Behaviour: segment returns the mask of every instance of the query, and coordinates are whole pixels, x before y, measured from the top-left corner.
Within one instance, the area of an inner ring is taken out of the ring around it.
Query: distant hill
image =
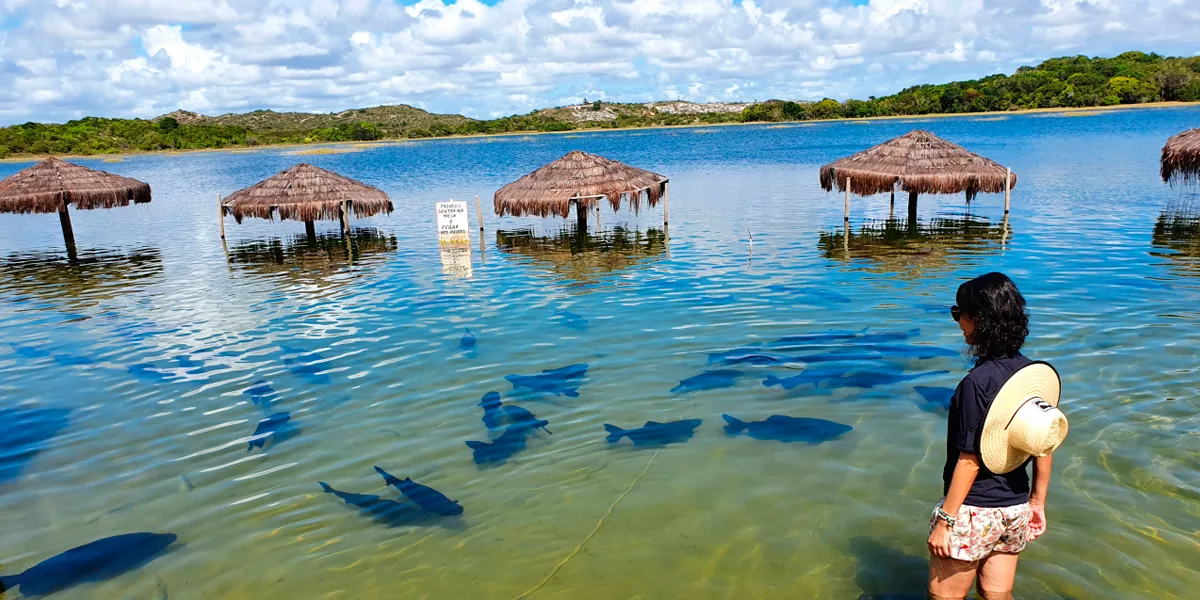
[[[777,99],[751,103],[694,103],[680,100],[643,103],[588,102],[488,120],[478,120],[459,115],[434,114],[408,105],[379,106],[332,113],[295,113],[264,110],[211,117],[180,110],[152,119],[114,119],[91,117],[62,124],[27,123],[0,129],[0,157],[57,154],[90,154],[251,146],[286,143],[295,144],[423,138],[434,136],[470,135],[747,122],[795,121],[906,115],[946,114],[1125,105],[1161,101],[1200,102],[1200,57],[1174,58],[1140,52],[1127,52],[1112,58],[1067,57],[1051,59],[1036,66],[1021,67],[1012,75],[995,74],[976,80],[914,86],[889,96],[844,100],[796,101]]]
[[[278,112],[271,110],[258,110],[246,113],[234,113],[211,117],[181,110],[153,119],[155,122],[167,117],[175,118],[181,125],[211,125],[244,127],[257,131],[280,132],[298,132],[368,123],[377,127],[382,137],[404,137],[409,130],[457,129],[472,120],[461,115],[437,114],[407,105],[392,105],[348,110],[337,113]]]

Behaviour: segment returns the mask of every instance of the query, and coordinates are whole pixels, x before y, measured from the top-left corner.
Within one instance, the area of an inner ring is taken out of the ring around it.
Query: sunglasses
[[[950,309],[950,314],[953,320],[957,322],[959,321],[962,315],[962,312],[958,305],[953,305]]]

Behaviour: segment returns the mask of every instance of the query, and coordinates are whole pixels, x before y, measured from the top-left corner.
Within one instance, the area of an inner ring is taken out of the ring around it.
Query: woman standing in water
[[[928,544],[931,555],[928,586],[929,597],[935,600],[964,599],[977,579],[979,600],[1011,599],[1018,559],[1027,542],[1039,538],[1047,529],[1045,507],[1051,475],[1052,451],[1060,445],[1067,432],[1066,418],[1057,409],[1059,390],[1058,374],[1048,364],[1031,361],[1020,353],[1028,333],[1026,302],[1011,279],[1001,273],[989,273],[960,285],[951,314],[960,327],[976,364],[958,386],[951,401],[947,431],[947,458],[943,472],[944,498],[934,512]],[[1033,485],[1026,465],[1033,461]]]

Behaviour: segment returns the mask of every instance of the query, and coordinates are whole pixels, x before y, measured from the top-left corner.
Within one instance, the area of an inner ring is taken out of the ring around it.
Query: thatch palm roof
[[[1161,175],[1164,182],[1185,184],[1193,182],[1200,182],[1200,127],[1179,134],[1170,138],[1162,150],[1161,163]]]
[[[240,223],[245,216],[267,219],[274,217],[303,221],[339,220],[342,200],[347,201],[355,216],[372,216],[382,213],[390,213],[395,209],[387,194],[377,188],[306,163],[299,163],[264,181],[230,195],[223,202],[226,213],[231,214]]]
[[[924,130],[916,130],[869,149],[826,165],[820,171],[821,186],[827,191],[844,191],[847,177],[851,179],[851,193],[862,196],[893,191],[896,183],[906,192],[946,194],[966,192],[969,200],[980,192],[996,193],[1005,191],[1006,168]],[[1011,184],[1015,188],[1017,178],[1013,173]]]
[[[149,185],[137,180],[69,163],[56,158],[49,158],[16,173],[0,182],[0,213],[53,213],[62,211],[69,205],[79,209],[93,209],[125,206],[131,203],[146,203],[151,201],[151,190]]]
[[[619,209],[623,198],[627,196],[634,209],[639,208],[643,192],[650,207],[656,205],[668,181],[667,177],[595,155],[573,150],[564,156],[505,186],[495,193],[494,206],[496,214],[519,216],[528,215],[568,217],[572,201],[581,207],[589,208],[597,204],[602,196],[607,198],[614,211]]]

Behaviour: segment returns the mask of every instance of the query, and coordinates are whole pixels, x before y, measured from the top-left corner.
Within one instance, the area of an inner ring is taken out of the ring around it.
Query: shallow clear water
[[[1186,598],[1200,583],[1200,372],[1200,255],[1195,233],[1162,213],[1185,208],[1192,195],[1159,182],[1157,153],[1168,136],[1200,123],[1200,109],[1163,109],[1070,118],[1047,116],[666,130],[403,143],[346,154],[298,157],[279,150],[79,161],[150,182],[155,200],[147,206],[72,213],[80,261],[68,265],[54,215],[0,215],[0,412],[11,425],[0,465],[0,574],[19,572],[73,546],[120,533],[154,531],[180,535],[172,552],[107,582],[81,584],[56,598],[147,598],[164,588],[172,599],[285,597],[530,598],[843,598],[923,590],[927,515],[940,494],[945,416],[913,386],[953,387],[967,368],[961,356],[887,357],[817,365],[837,373],[940,374],[868,388],[763,387],[765,377],[800,374],[788,366],[709,366],[708,353],[833,329],[920,333],[894,345],[962,349],[946,309],[960,280],[993,269],[1013,275],[1029,300],[1032,321],[1027,353],[1060,369],[1072,431],[1056,459],[1048,534],[1027,550],[1017,586],[1022,598]],[[469,259],[439,254],[432,203],[451,198],[489,202],[497,187],[573,149],[596,152],[671,176],[670,238],[662,233],[661,209],[601,217],[602,234],[583,239],[557,222],[487,216]],[[889,222],[887,198],[853,199],[853,236],[842,237],[842,198],[817,186],[819,165],[916,128],[926,128],[1013,168],[1020,176],[1007,226],[999,196],[921,198],[919,223]],[[309,246],[298,223],[227,222],[228,259],[218,236],[216,199],[304,159],[378,186],[394,197],[396,214],[355,221],[353,261],[331,222]],[[388,528],[360,514],[317,485],[396,500],[372,466],[436,487],[466,507],[463,517]],[[506,464],[478,467],[464,441],[490,439],[476,403],[493,390],[551,423]],[[832,442],[786,444],[724,434],[722,412],[753,421],[777,414],[828,419],[854,428]],[[683,418],[703,419],[693,439],[658,450],[606,444],[603,424],[634,426]],[[504,378],[582,363],[589,365],[577,398],[518,391]],[[740,370],[731,387],[675,394],[668,390],[709,367]],[[289,412],[290,433],[246,450],[261,418]],[[473,352],[459,348],[465,327],[478,339]]]

